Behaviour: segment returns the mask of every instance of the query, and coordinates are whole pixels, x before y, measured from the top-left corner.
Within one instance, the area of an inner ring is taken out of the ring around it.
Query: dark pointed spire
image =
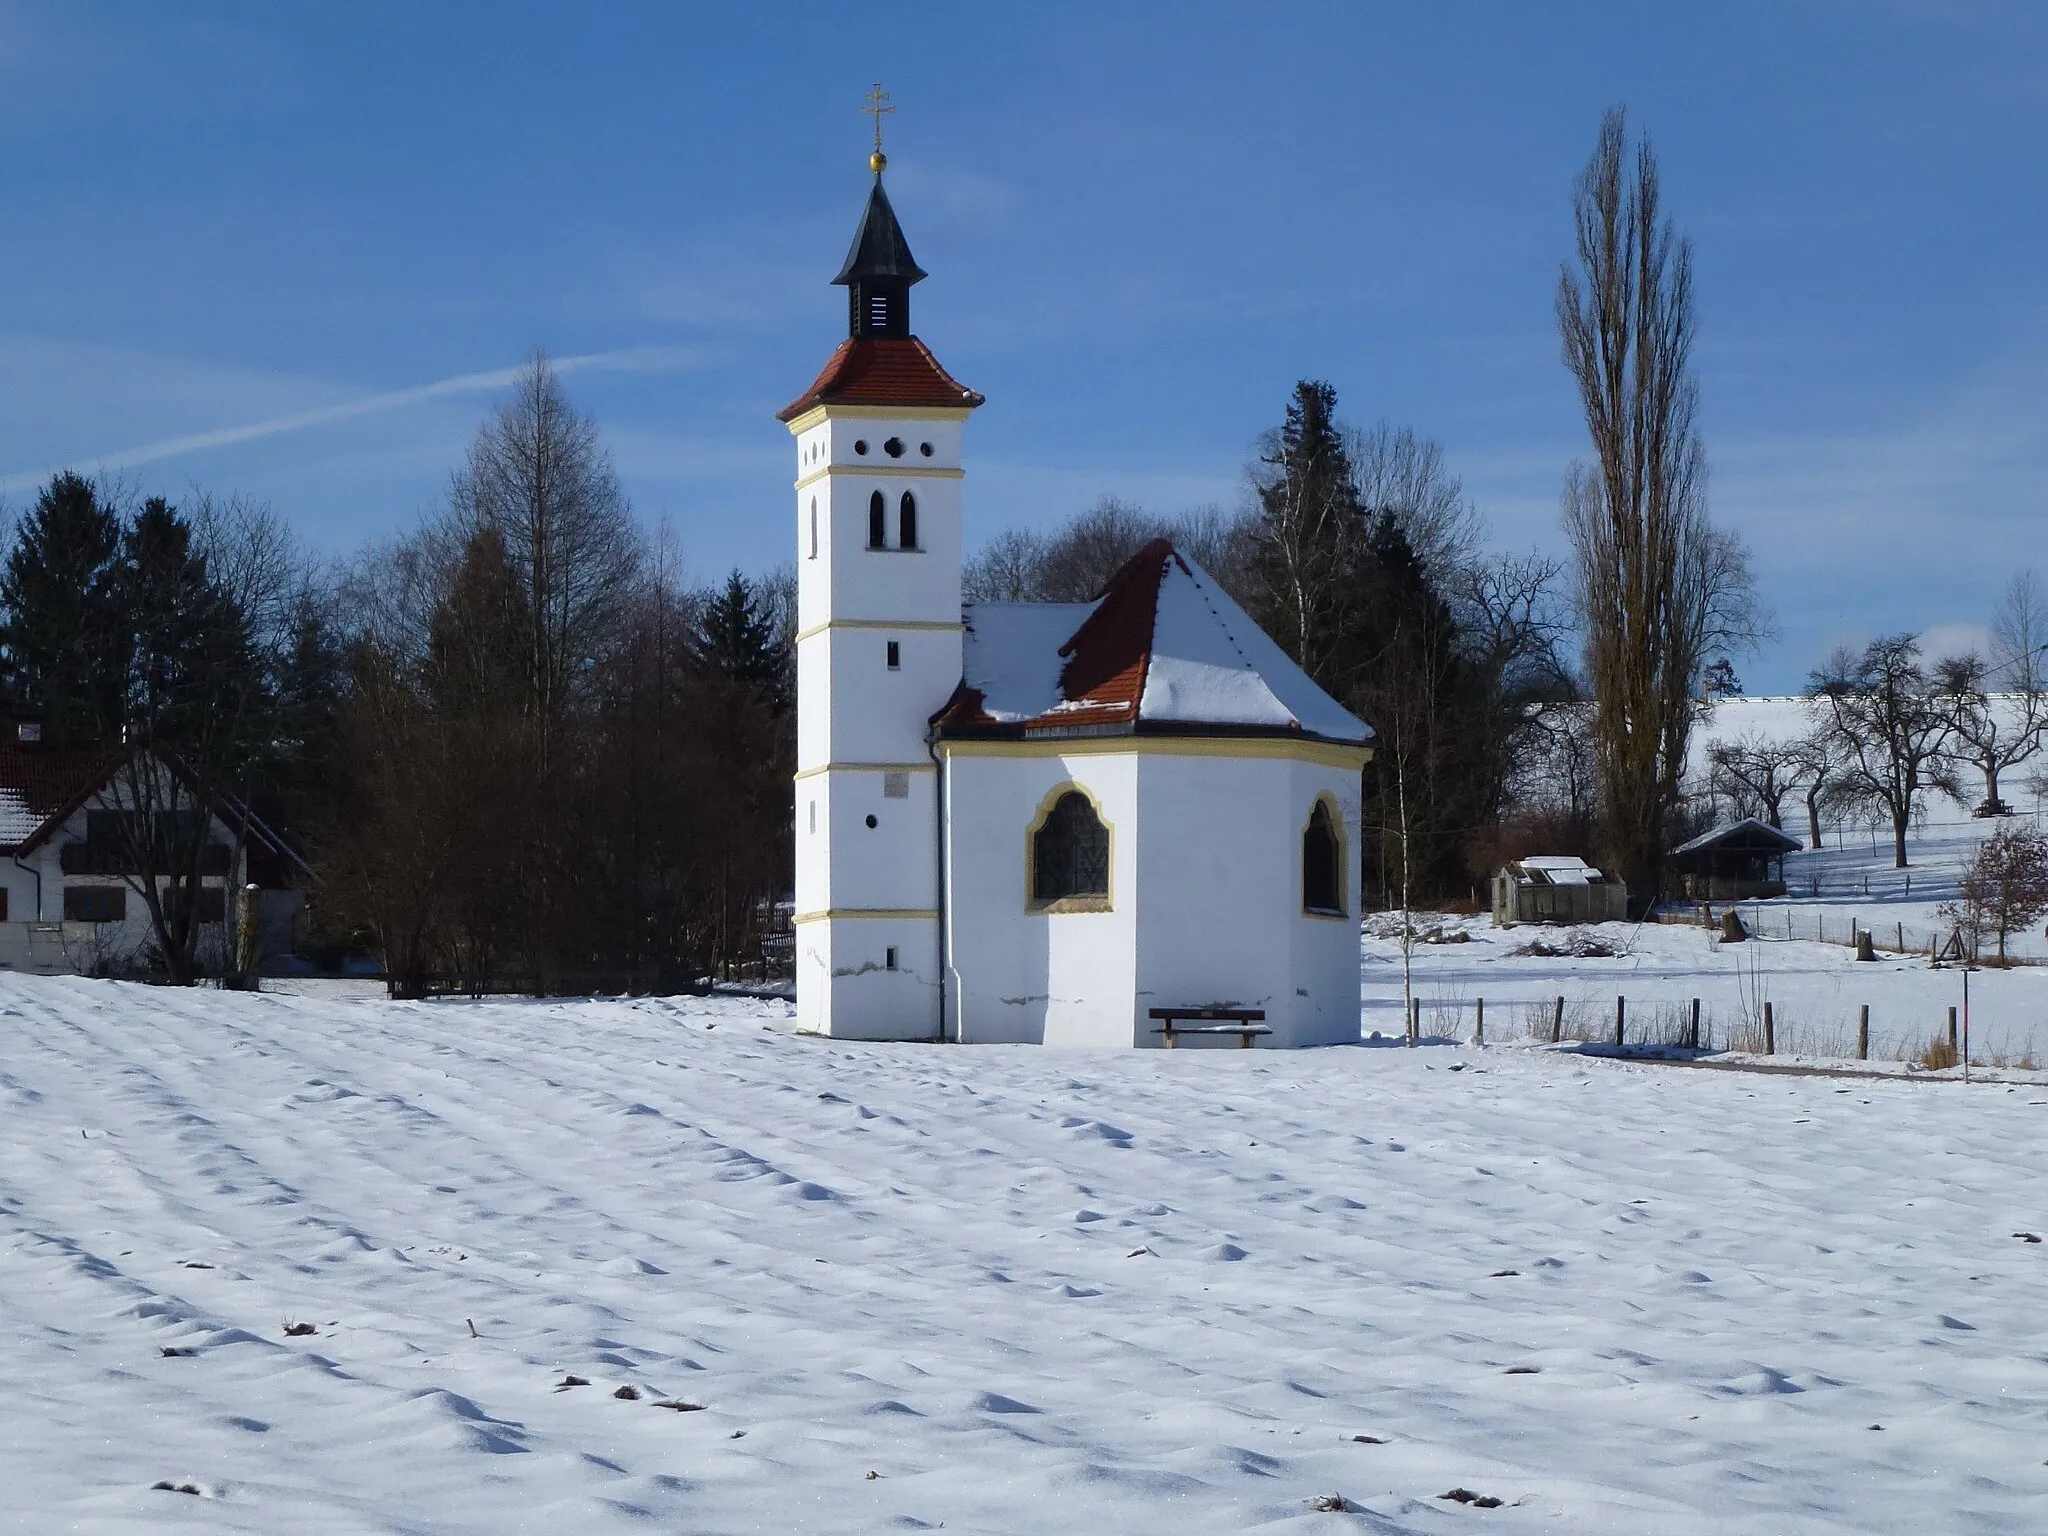
[[[909,336],[909,287],[928,276],[916,263],[883,186],[879,169],[871,193],[842,270],[832,281],[849,289],[849,335],[901,338]]]

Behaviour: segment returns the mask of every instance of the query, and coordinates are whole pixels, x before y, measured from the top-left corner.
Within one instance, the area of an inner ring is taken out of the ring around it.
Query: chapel
[[[910,328],[910,289],[923,279],[884,188],[879,144],[867,204],[836,284],[848,290],[848,332],[811,385],[779,415],[795,439],[798,560],[798,768],[795,785],[795,972],[799,1027],[838,1038],[1126,1047],[1162,1044],[1153,1007],[1227,1007],[1263,1011],[1262,1047],[1355,1042],[1360,1026],[1358,869],[1361,774],[1373,733],[1318,687],[1199,566],[1162,539],[1139,549],[1089,603],[962,603],[964,429],[984,397],[955,380]]]

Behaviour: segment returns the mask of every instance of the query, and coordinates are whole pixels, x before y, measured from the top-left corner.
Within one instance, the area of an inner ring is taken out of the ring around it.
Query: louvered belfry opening
[[[909,289],[927,275],[915,262],[878,174],[846,260],[834,282],[849,289],[849,336],[856,339],[908,339],[911,334],[909,319]]]
[[[908,335],[908,284],[857,281],[849,285],[849,335],[858,338],[907,339]]]

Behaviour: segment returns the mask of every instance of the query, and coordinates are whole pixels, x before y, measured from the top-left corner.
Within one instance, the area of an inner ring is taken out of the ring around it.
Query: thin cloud
[[[189,453],[230,446],[441,399],[505,388],[514,382],[528,365],[523,364],[468,374],[274,418],[160,440],[96,456],[80,455],[79,460],[102,470],[123,469]],[[648,347],[550,359],[551,366],[560,374],[601,371],[649,372],[668,371],[695,365],[699,355],[685,349]],[[44,484],[54,469],[0,476],[0,492],[10,492]]]

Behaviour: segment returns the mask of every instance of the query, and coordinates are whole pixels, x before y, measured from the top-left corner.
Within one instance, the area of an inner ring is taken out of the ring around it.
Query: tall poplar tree
[[[1564,265],[1555,298],[1564,358],[1579,391],[1593,451],[1593,464],[1574,466],[1564,497],[1565,522],[1574,548],[1594,711],[1593,746],[1600,786],[1603,852],[1628,884],[1632,911],[1644,911],[1658,895],[1665,831],[1679,800],[1700,674],[1713,651],[1752,636],[1758,625],[1745,550],[1707,521],[1705,453],[1696,429],[1698,390],[1690,362],[1695,329],[1691,245],[1664,214],[1657,158],[1646,140],[1629,156],[1624,112],[1614,108],[1603,119],[1593,156],[1577,180],[1573,207],[1577,265]]]

